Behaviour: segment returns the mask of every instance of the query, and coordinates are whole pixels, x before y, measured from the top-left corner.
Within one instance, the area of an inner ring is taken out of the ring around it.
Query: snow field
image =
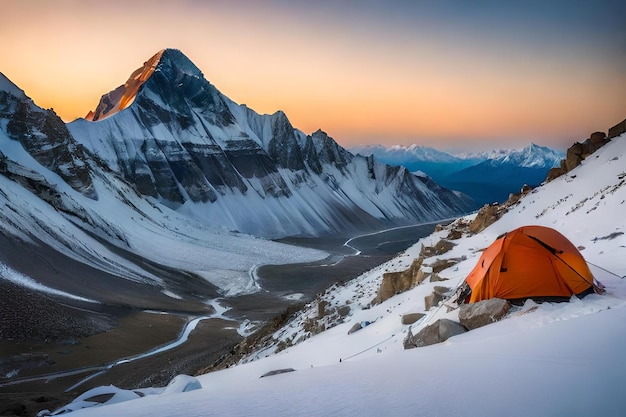
[[[409,350],[402,349],[402,341],[409,327],[400,324],[400,314],[424,311],[423,298],[435,284],[426,282],[379,305],[366,308],[375,295],[384,271],[398,271],[408,268],[423,244],[432,245],[448,233],[444,230],[425,238],[402,254],[343,286],[336,285],[322,296],[332,306],[348,305],[352,308],[346,321],[277,353],[273,346],[252,354],[252,360],[228,369],[198,377],[203,389],[167,398],[151,397],[116,405],[75,412],[77,416],[139,416],[271,415],[276,416],[319,415],[526,416],[530,415],[621,416],[626,405],[623,388],[626,383],[626,365],[623,360],[623,348],[626,344],[626,282],[620,277],[626,274],[626,242],[623,233],[626,223],[622,215],[626,198],[626,187],[620,175],[624,170],[625,138],[621,137],[601,149],[577,169],[529,194],[497,222],[478,235],[461,237],[449,253],[424,260],[426,265],[438,258],[468,257],[439,275],[450,279],[437,284],[453,287],[464,279],[484,249],[500,234],[526,224],[538,224],[556,228],[577,245],[591,262],[602,267],[592,266],[592,271],[608,290],[604,295],[592,294],[581,300],[574,297],[567,303],[527,303],[521,307],[515,307],[504,320],[449,339],[441,344]],[[276,340],[297,339],[306,334],[301,323],[316,314],[316,304],[312,303],[284,328],[275,333]],[[413,332],[442,316],[453,317],[458,311],[447,312],[444,306],[424,313],[428,315],[413,325]],[[351,335],[346,333],[353,323],[363,320],[372,321],[370,325]],[[259,379],[267,371],[294,367],[294,372]]]

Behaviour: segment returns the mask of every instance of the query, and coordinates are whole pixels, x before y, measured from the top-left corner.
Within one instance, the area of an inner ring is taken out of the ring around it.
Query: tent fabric
[[[564,236],[554,229],[541,226],[524,226],[507,233],[494,241],[483,253],[466,280],[472,291],[468,302],[475,302],[492,298],[500,298],[510,300],[528,298],[560,298],[585,293],[594,285],[594,277],[584,259],[576,247]]]

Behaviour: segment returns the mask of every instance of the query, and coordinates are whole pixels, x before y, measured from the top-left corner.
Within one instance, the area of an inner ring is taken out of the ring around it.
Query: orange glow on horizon
[[[7,19],[0,28],[0,47],[5,58],[0,70],[40,106],[54,109],[66,122],[85,115],[95,109],[100,97],[124,83],[135,69],[161,49],[171,47],[181,49],[222,93],[258,112],[267,114],[283,109],[295,127],[309,134],[320,127],[345,146],[368,142],[409,145],[419,140],[426,144],[451,144],[479,138],[499,145],[514,138],[562,147],[596,130],[604,130],[626,117],[626,84],[619,68],[601,63],[589,56],[578,56],[578,50],[562,48],[557,51],[525,52],[524,45],[501,39],[480,39],[471,44],[460,42],[452,31],[429,37],[428,26],[423,33],[411,32],[414,28],[398,28],[382,34],[361,36],[363,28],[294,20],[287,10],[279,13],[255,9],[254,19],[219,2],[206,10],[201,3],[185,6],[163,3],[157,8],[142,0],[125,5],[124,12],[105,4],[86,4],[66,0],[73,8],[45,7],[39,2],[11,2],[6,8]]]

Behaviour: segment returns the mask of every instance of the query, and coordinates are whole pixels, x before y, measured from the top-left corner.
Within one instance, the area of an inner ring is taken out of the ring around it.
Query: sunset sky
[[[124,83],[132,71],[158,51],[168,47],[181,49],[222,93],[262,114],[284,110],[294,126],[309,134],[320,127],[345,146],[367,143],[428,145],[439,148],[506,147],[535,143],[562,148],[596,130],[603,130],[626,118],[626,1],[547,0],[505,1],[460,0],[422,1],[186,0],[174,1],[122,0],[0,0],[0,70],[40,106],[54,109],[66,122],[83,116],[96,107],[101,95]]]

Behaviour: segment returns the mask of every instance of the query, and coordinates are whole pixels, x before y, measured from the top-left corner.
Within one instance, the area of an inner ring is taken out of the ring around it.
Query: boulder
[[[347,316],[350,312],[351,310],[349,306],[345,305],[345,306],[340,307],[337,309],[337,313],[342,317]]]
[[[435,248],[437,254],[442,254],[447,252],[453,248],[456,244],[447,240],[443,239],[441,239],[436,243]]]
[[[356,322],[348,332],[348,334],[351,334],[362,329],[361,323],[360,322]]]
[[[425,316],[425,314],[421,313],[407,313],[409,314],[404,314],[401,319],[401,323],[404,325],[409,325],[414,323],[421,319],[421,318]]]
[[[421,331],[414,335],[410,331],[404,341],[404,348],[407,349],[426,346],[442,342],[453,336],[467,332],[467,329],[459,323],[448,319],[440,319],[428,326],[424,327]]]
[[[366,320],[356,323],[348,332],[348,334],[350,334],[362,329],[368,326],[374,322],[371,322]]]
[[[501,319],[506,315],[510,308],[510,303],[505,300],[497,298],[490,299],[474,303],[467,304],[463,304],[460,306],[459,317],[460,323],[468,329],[471,330],[493,323]]]
[[[451,291],[451,289],[447,287],[443,286],[435,286],[433,289],[434,292],[438,294],[443,296],[447,293]]]

